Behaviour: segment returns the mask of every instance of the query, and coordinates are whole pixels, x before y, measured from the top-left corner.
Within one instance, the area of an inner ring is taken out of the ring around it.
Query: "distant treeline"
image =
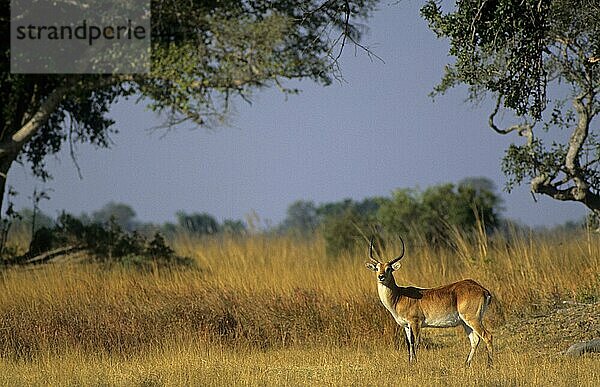
[[[320,233],[325,239],[328,253],[334,255],[354,249],[359,242],[364,247],[365,236],[375,234],[400,235],[405,239],[418,240],[432,245],[449,244],[456,232],[470,233],[474,231],[492,233],[509,229],[526,229],[514,222],[502,218],[502,201],[492,181],[483,177],[465,178],[456,184],[450,183],[436,185],[423,189],[400,189],[393,191],[390,197],[371,197],[358,201],[352,199],[316,204],[312,201],[299,200],[289,205],[286,216],[281,223],[258,231],[249,221],[227,219],[221,222],[207,212],[187,213],[181,210],[175,214],[175,222],[160,224],[138,222],[134,208],[126,204],[110,202],[95,212],[72,217],[84,224],[107,224],[111,222],[126,231],[150,235],[159,233],[168,238],[184,233],[196,236],[225,235],[244,235],[257,232],[308,238]],[[38,230],[43,227],[52,228],[56,221],[42,212],[23,208],[13,223],[13,232]],[[564,224],[563,229],[576,229],[582,224],[572,223]]]
[[[137,221],[137,213],[129,204],[109,202],[100,209],[89,214],[85,213],[78,215],[69,214],[70,217],[76,219],[84,225],[114,223],[124,230],[131,232],[136,231],[146,235],[150,235],[158,232],[169,237],[184,232],[195,235],[210,235],[222,233],[237,234],[244,234],[247,230],[245,221],[227,219],[220,223],[211,215],[207,213],[187,213],[179,210],[175,215],[177,221],[160,224]],[[40,211],[35,212],[31,209],[26,208],[19,211],[19,217],[14,220],[12,227],[15,232],[37,230],[41,228],[52,228],[57,223],[55,219]]]

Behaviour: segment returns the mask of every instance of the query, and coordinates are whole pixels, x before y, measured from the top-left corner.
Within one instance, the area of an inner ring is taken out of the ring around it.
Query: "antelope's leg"
[[[405,334],[407,342],[409,358],[409,362],[411,362],[416,361],[415,346],[415,339],[413,331],[410,325],[406,325],[405,327],[404,325]]]
[[[463,323],[463,327],[468,337],[470,342],[471,348],[466,361],[466,365],[470,367],[472,359],[476,351],[480,341],[480,337],[474,332],[474,330],[465,323]]]
[[[414,321],[409,323],[405,329],[407,337],[409,337],[411,346],[410,344],[411,354],[408,356],[411,362],[418,360],[416,354],[419,342],[420,330],[420,326],[418,321]]]
[[[481,321],[477,319],[469,320],[463,320],[466,325],[473,330],[476,335],[483,340],[486,345],[486,347],[488,358],[488,366],[492,367],[493,363],[493,338],[491,334],[486,330]]]

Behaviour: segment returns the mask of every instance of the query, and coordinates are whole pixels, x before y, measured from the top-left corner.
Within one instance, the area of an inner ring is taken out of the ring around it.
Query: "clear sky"
[[[423,187],[473,176],[488,176],[500,189],[505,185],[499,161],[509,143],[523,141],[517,136],[499,136],[486,126],[491,104],[483,102],[478,108],[465,103],[466,91],[459,88],[433,101],[428,95],[441,76],[444,66],[449,60],[446,42],[437,40],[418,13],[419,2],[402,2],[396,5],[383,2],[370,24],[363,41],[386,62],[371,61],[365,53],[348,46],[342,60],[345,82],[323,88],[308,81],[287,84],[303,89],[300,95],[286,97],[276,90],[266,89],[255,93],[253,105],[238,102],[226,125],[209,130],[185,125],[169,132],[147,130],[163,121],[143,106],[127,101],[118,102],[111,111],[120,133],[113,136],[114,145],[108,150],[96,150],[89,146],[78,146],[76,151],[83,178],[79,178],[67,148],[56,157],[50,157],[48,164],[54,179],[45,184],[33,178],[27,166],[14,166],[9,175],[9,182],[20,194],[16,201],[18,207],[31,206],[30,197],[34,188],[51,190],[51,200],[42,202],[42,211],[54,216],[64,209],[71,213],[92,212],[110,201],[123,202],[132,206],[142,221],[173,221],[176,210],[211,213],[220,220],[227,218],[243,219],[249,213],[256,212],[262,220],[277,223],[283,219],[288,205],[297,199],[312,200],[318,203],[351,198],[359,200],[369,196],[389,196],[395,188]],[[585,213],[583,206],[540,197],[535,203],[525,185],[509,194],[502,193],[505,203],[504,215],[530,225],[551,225],[583,217]]]

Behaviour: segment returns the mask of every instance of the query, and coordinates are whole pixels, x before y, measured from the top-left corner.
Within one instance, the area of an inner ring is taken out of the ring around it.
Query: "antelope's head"
[[[366,267],[371,270],[377,273],[377,279],[379,283],[383,284],[387,284],[394,281],[392,273],[400,267],[400,261],[404,255],[405,249],[403,240],[400,238],[402,245],[402,253],[397,257],[387,262],[381,262],[374,257],[373,250],[373,242],[374,238],[372,236],[370,240],[369,251],[369,261],[365,263]]]

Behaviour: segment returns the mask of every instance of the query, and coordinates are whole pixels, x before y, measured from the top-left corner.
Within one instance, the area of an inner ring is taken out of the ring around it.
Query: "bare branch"
[[[72,161],[75,166],[79,179],[81,180],[83,179],[83,175],[80,166],[78,162],[73,140],[73,133],[75,129],[75,125],[73,117],[69,116],[69,128],[68,139],[70,156]]]
[[[528,123],[518,124],[509,127],[505,129],[501,129],[495,124],[494,119],[499,110],[501,102],[501,97],[499,96],[497,100],[495,108],[489,117],[488,124],[495,132],[499,134],[506,135],[514,131],[517,131],[518,135],[527,138],[527,144],[531,144],[533,140],[533,125]]]
[[[304,14],[302,21],[305,21],[308,16],[312,14],[314,14],[328,7],[337,0],[329,0],[327,1],[326,1],[322,4],[314,9],[305,11]]]

